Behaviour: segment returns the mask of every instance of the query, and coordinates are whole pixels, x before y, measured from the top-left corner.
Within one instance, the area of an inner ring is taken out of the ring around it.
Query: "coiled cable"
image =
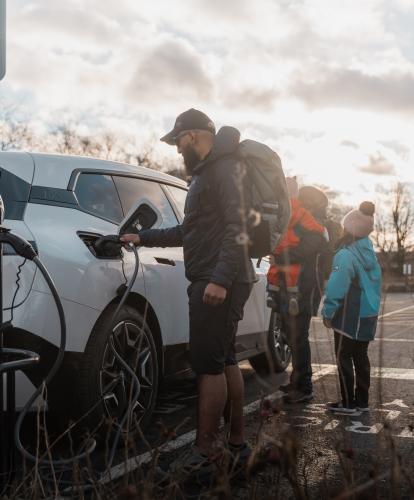
[[[63,361],[66,345],[67,333],[64,312],[56,287],[49,273],[30,245],[22,238],[8,232],[7,237],[18,253],[25,257],[25,261],[19,266],[16,281],[17,289],[13,298],[13,304],[18,291],[21,270],[27,258],[33,261],[43,276],[51,292],[58,312],[61,334],[60,343],[57,356],[49,372],[41,384],[34,392],[28,400],[19,414],[14,430],[14,439],[16,447],[24,458],[39,465],[52,466],[67,466],[85,458],[96,449],[96,440],[91,439],[85,451],[69,458],[53,459],[48,459],[36,457],[25,448],[21,441],[20,435],[23,422],[34,402],[43,392],[44,387],[48,385],[57,373]],[[105,472],[105,474],[112,465],[124,425],[130,417],[141,390],[139,379],[133,370],[117,351],[114,344],[113,329],[109,336],[109,345],[116,359],[124,369],[131,377],[134,391],[126,411],[119,424],[111,449]],[[139,258],[137,250],[131,242],[129,245],[134,252],[135,262],[134,272],[113,315],[112,319],[108,324],[108,329],[112,327],[134,284],[139,270]],[[11,305],[12,313],[15,306]],[[84,487],[88,489],[89,484]]]

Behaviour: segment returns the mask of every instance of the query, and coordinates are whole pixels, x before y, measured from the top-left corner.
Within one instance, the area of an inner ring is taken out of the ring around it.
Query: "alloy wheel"
[[[275,354],[279,359],[280,364],[284,366],[289,364],[291,357],[291,350],[287,342],[284,334],[280,326],[280,320],[278,317],[277,313],[274,313],[273,328],[273,336],[275,348]]]
[[[156,358],[151,343],[148,337],[149,333],[142,327],[131,321],[122,321],[115,326],[112,332],[115,348],[120,355],[135,372],[140,383],[140,391],[139,396],[132,409],[132,431],[135,421],[139,424],[146,414],[154,397],[154,383]],[[104,351],[99,377],[101,395],[107,416],[114,420],[119,422],[125,414],[135,391],[130,374],[117,360],[108,342]]]

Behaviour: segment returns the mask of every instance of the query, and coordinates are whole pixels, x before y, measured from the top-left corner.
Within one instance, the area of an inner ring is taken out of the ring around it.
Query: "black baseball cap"
[[[193,108],[191,108],[180,114],[176,119],[173,129],[159,140],[163,141],[170,145],[175,145],[175,138],[182,132],[190,130],[205,130],[215,134],[216,130],[213,122],[205,113]]]

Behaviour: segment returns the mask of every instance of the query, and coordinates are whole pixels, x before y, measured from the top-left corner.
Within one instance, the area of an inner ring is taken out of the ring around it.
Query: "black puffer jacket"
[[[191,282],[203,279],[230,288],[233,282],[252,282],[256,278],[251,261],[247,253],[247,248],[243,242],[243,236],[246,232],[243,220],[240,168],[235,154],[239,145],[240,135],[239,131],[231,127],[222,127],[216,135],[213,147],[207,158],[196,166],[188,193],[185,206],[185,215],[182,225],[166,229],[153,229],[141,231],[140,238],[143,246],[154,247],[168,247],[183,246],[186,276]]]

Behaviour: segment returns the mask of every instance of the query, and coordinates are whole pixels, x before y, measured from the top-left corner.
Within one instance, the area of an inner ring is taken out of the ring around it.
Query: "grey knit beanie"
[[[367,237],[374,229],[374,219],[375,205],[371,202],[365,201],[360,204],[358,209],[351,210],[343,219],[342,224],[346,232],[357,238]]]

